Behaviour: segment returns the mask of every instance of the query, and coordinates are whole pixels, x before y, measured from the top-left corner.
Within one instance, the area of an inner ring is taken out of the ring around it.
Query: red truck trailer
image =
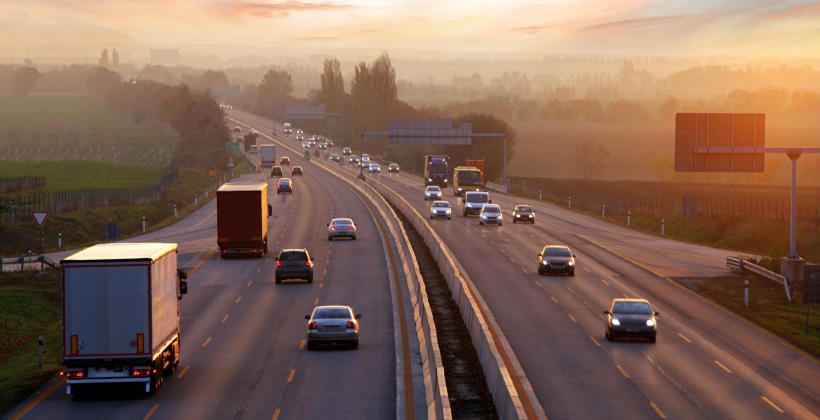
[[[268,250],[268,218],[272,213],[272,207],[268,203],[268,197],[267,182],[257,183],[228,183],[220,187],[217,192],[217,234],[219,253],[221,257],[240,255],[253,255],[261,257]]]

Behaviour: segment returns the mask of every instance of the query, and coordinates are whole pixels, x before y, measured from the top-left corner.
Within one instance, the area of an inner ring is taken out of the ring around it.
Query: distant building
[[[181,58],[178,49],[150,49],[150,63],[158,65],[177,65],[181,63]]]

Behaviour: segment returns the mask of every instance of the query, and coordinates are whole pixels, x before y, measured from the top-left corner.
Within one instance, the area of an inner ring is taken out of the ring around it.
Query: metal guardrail
[[[749,260],[739,257],[729,256],[726,260],[727,267],[729,267],[730,271],[738,273],[751,273],[760,278],[764,278],[775,282],[784,286],[786,297],[789,302],[791,302],[791,296],[788,281],[785,277],[756,264]]]
[[[33,270],[44,270],[46,266],[53,268],[59,268],[60,264],[42,255],[37,256],[0,259],[0,272],[5,271],[23,271],[27,268]],[[37,263],[39,263],[39,268],[37,267]],[[5,268],[9,265],[9,269]],[[19,266],[16,270],[15,268]]]

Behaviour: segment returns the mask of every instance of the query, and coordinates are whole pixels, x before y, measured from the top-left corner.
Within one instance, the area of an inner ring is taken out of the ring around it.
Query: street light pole
[[[363,147],[364,133],[360,133],[360,146],[359,163],[360,171],[359,178],[363,180],[365,179],[362,162],[363,151]]]
[[[790,250],[788,258],[793,259],[798,259],[799,257],[796,250],[796,193],[797,171],[797,159],[800,157],[801,153],[797,151],[791,151],[786,154],[792,162],[792,172],[790,213]]]

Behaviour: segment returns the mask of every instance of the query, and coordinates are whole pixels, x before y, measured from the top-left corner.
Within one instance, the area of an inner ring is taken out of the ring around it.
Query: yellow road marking
[[[551,300],[555,303],[558,303],[558,301],[554,296],[550,296]]]
[[[304,338],[300,341],[299,348],[300,351],[304,349],[306,343]]]
[[[721,363],[719,361],[715,360],[714,363],[716,364],[728,373],[730,373],[731,375],[732,371],[731,370]]]
[[[227,319],[228,321],[229,316],[230,315],[226,313],[224,317],[222,318],[221,323],[226,323]]]
[[[319,300],[318,296],[315,300],[314,305],[318,305]]]
[[[237,302],[237,304],[241,301],[242,297],[241,295],[237,297],[235,301],[236,304]]]
[[[573,315],[569,314],[568,313],[568,317],[575,323],[577,323],[577,321],[574,317]]]
[[[143,417],[143,420],[146,420],[150,418],[158,408],[159,404],[154,404],[150,411]]]
[[[523,273],[525,274],[529,274],[529,273],[526,269],[522,267],[522,269],[521,267]]]
[[[212,340],[212,337],[208,337],[203,343],[201,346],[203,348],[207,346]]]
[[[584,266],[585,267],[581,267],[587,272],[591,272],[591,271],[588,267]]]
[[[651,407],[652,407],[662,420],[667,418],[657,405],[654,402],[650,402]]]
[[[538,287],[543,288],[543,286],[539,281],[535,281],[535,283]]]
[[[325,283],[321,282],[320,283],[319,287],[320,289],[323,288],[323,284]]]
[[[332,250],[329,249],[328,251],[328,255],[331,255],[332,254]]]
[[[186,365],[181,371],[178,375],[177,378],[180,379],[186,374],[190,367],[189,365]]]
[[[184,231],[184,232],[188,232],[198,227],[208,220],[217,213],[217,210],[214,210],[214,211],[204,218],[199,222]]]
[[[601,282],[608,286],[610,286],[610,285],[605,279],[601,279]]]
[[[294,377],[295,373],[295,369],[291,369],[290,373],[287,380],[288,383],[291,383]]]
[[[629,298],[629,296],[625,293],[622,294],[624,298]]]
[[[589,336],[590,340],[597,346],[600,347],[600,343],[592,336]]]
[[[214,248],[208,251],[207,250],[205,255],[194,267],[189,270],[187,274],[190,276],[191,275],[197,270],[207,261],[217,252],[218,248]]]
[[[66,378],[60,377],[42,393],[35,398],[9,419],[12,420],[17,420],[22,417],[49,395],[58,387],[62,385],[65,381]]]
[[[253,284],[253,280],[249,280],[246,286],[249,287]]]
[[[328,257],[325,261],[325,264],[329,264],[329,260],[330,261]]]
[[[629,377],[629,376],[625,370],[619,365],[616,364],[616,368],[621,372],[624,377],[628,379]]]
[[[517,264],[517,261],[512,257],[510,256],[508,257],[510,261],[514,264]]]
[[[324,269],[322,275],[325,276],[327,275],[327,269]]]
[[[278,420],[278,419],[280,412],[280,408],[277,408],[274,413],[272,420]]]
[[[259,267],[256,271],[257,275],[259,273],[261,273],[262,269],[260,268]]]
[[[500,253],[506,255],[506,254],[503,248],[499,248]]]
[[[762,399],[772,407],[780,413],[784,413],[784,411],[765,396],[761,396]]]
[[[681,337],[683,339],[688,343],[692,343],[692,341],[688,338],[687,337],[680,333],[676,334]]]

